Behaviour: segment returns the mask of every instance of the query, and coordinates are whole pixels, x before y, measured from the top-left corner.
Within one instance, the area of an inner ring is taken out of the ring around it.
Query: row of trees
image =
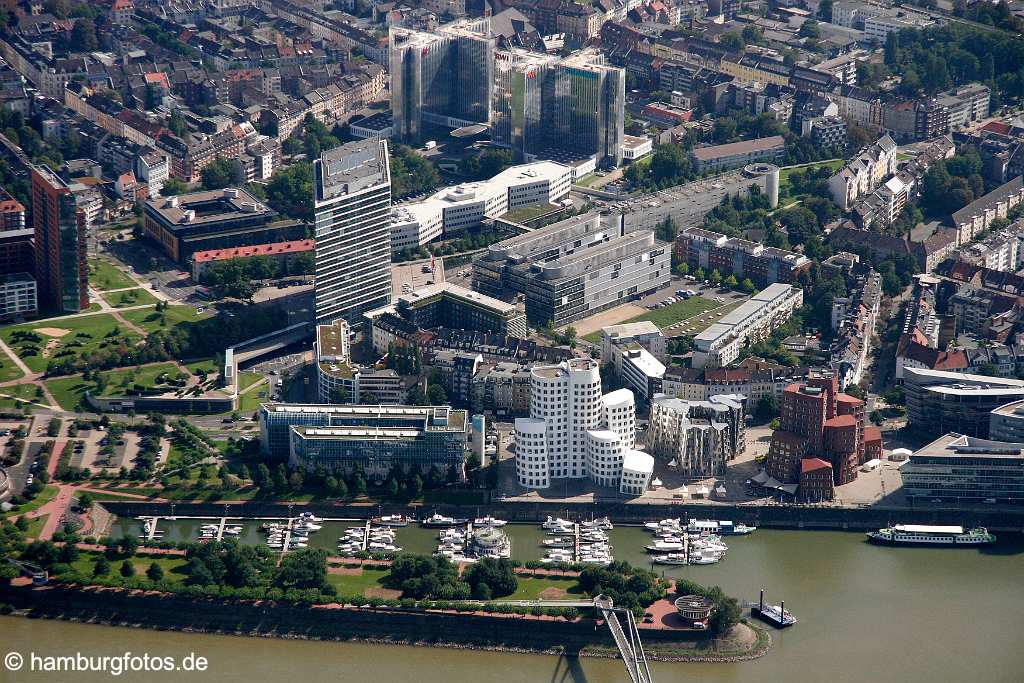
[[[205,285],[215,287],[221,296],[248,299],[259,289],[258,281],[286,277],[290,275],[311,274],[315,271],[315,258],[313,252],[304,252],[285,259],[280,259],[262,255],[215,262],[206,267],[200,275],[199,282]]]
[[[513,565],[510,561],[502,559],[484,558],[469,567],[460,575],[457,566],[444,557],[401,555],[393,560],[386,581],[389,586],[402,592],[403,597],[419,599],[462,600],[485,600],[510,595],[516,591],[518,584]]]

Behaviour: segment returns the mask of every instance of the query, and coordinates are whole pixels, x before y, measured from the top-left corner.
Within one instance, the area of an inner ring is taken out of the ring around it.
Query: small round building
[[[710,599],[697,595],[688,595],[677,598],[674,604],[680,618],[689,626],[693,628],[707,628],[709,624],[709,620],[714,604]]]

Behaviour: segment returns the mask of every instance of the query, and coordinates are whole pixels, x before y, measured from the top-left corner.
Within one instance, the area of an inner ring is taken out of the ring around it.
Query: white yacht
[[[977,546],[995,543],[996,536],[988,532],[986,528],[982,527],[967,529],[961,526],[904,525],[899,524],[867,533],[869,540],[880,543],[899,545]]]
[[[646,549],[650,552],[665,552],[684,551],[684,543],[680,542],[675,542],[656,540],[655,542],[646,546]]]
[[[654,564],[672,565],[686,565],[687,561],[686,556],[682,553],[670,553],[662,555],[657,555],[651,559]]]
[[[474,526],[483,527],[502,527],[506,525],[508,521],[495,518],[492,516],[488,515],[484,517],[474,519],[473,522]]]
[[[560,518],[553,518],[548,516],[541,526],[545,529],[549,529],[568,526],[573,528],[573,524],[571,521]]]

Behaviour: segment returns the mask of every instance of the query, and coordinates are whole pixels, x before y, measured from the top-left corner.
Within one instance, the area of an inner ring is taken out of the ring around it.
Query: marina
[[[930,683],[953,680],[1017,683],[1024,661],[1018,635],[1024,630],[1024,614],[1019,608],[1019,575],[1024,552],[1024,537],[1002,533],[996,545],[964,550],[925,546],[902,550],[869,544],[862,532],[762,530],[730,545],[729,560],[712,566],[655,566],[659,573],[720,586],[729,594],[756,600],[761,586],[800,618],[797,627],[771,631],[775,644],[766,656],[754,661],[730,663],[649,663],[654,681],[697,680],[707,683],[733,683],[744,680],[785,680],[789,683],[818,683],[824,679],[841,683]],[[622,661],[614,660],[368,644],[253,638],[108,627],[55,621],[0,617],[0,626],[9,650],[43,652],[40,643],[75,643],[76,648],[98,655],[120,655],[127,649],[182,657],[193,651],[209,658],[211,665],[203,679],[216,683],[268,677],[322,681],[363,677],[384,681],[415,679],[421,683],[473,680],[477,683],[621,683],[625,677]],[[652,537],[643,528],[617,526],[608,533],[618,558],[642,565],[648,558],[641,545]],[[541,555],[544,535],[538,525],[508,524],[514,555]],[[411,539],[429,554],[437,545],[437,531],[411,526],[396,532],[407,551]],[[336,544],[341,528],[356,526],[366,521],[325,522],[323,530],[311,536],[311,543]],[[878,656],[915,632],[914,648],[902,648],[900,657]],[[110,674],[79,672],[75,679],[86,683],[109,681]],[[21,681],[51,681],[52,673],[23,673]],[[246,521],[244,532],[258,542],[261,534]],[[950,614],[984,614],[980,619],[948,619]],[[970,651],[971,657],[947,657],[954,651]],[[140,521],[120,520],[142,531]],[[839,628],[858,637],[836,637]],[[44,653],[60,654],[66,651],[55,648]],[[167,537],[179,528],[167,526]],[[141,680],[126,673],[125,681]]]

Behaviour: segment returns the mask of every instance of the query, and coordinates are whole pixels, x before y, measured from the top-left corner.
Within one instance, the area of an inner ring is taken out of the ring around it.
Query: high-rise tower
[[[87,229],[84,216],[78,208],[73,194],[65,182],[46,166],[32,166],[31,173],[33,224],[35,235],[35,272],[38,285],[39,307],[44,310],[68,313],[76,313],[89,307],[87,251]]]
[[[391,181],[387,141],[370,139],[346,144],[323,153],[314,163],[314,194],[316,253],[315,307],[317,324],[329,324],[341,317],[354,326],[361,323],[364,312],[390,304],[392,295],[390,230],[391,214]]]

